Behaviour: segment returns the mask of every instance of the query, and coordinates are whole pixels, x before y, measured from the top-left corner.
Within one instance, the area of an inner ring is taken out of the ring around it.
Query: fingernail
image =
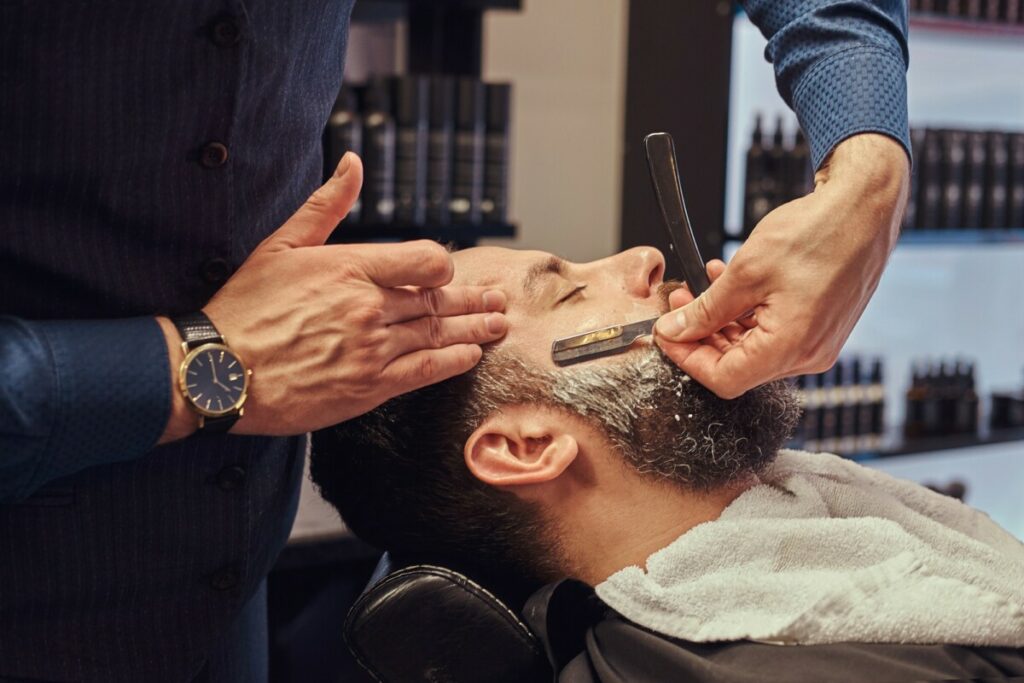
[[[338,165],[335,172],[335,176],[339,177],[344,175],[348,170],[351,165],[351,152],[346,152],[343,156]]]
[[[485,324],[489,333],[497,335],[505,332],[507,324],[504,314],[494,313],[489,315],[485,319]]]
[[[483,303],[486,311],[500,311],[505,308],[506,298],[503,292],[496,290],[491,290],[483,293]]]
[[[684,312],[681,309],[673,314],[668,314],[660,318],[656,325],[657,331],[660,335],[670,339],[676,338],[684,332],[686,328],[686,321]]]

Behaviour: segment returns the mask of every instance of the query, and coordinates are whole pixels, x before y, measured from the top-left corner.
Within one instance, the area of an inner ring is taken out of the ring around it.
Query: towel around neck
[[[634,566],[621,569],[595,588],[599,596],[628,620],[666,635],[696,642],[752,640],[789,644],[856,642],[979,645],[1024,647],[1024,545],[984,515],[956,500],[833,455],[782,451],[757,485],[740,495],[716,520],[699,525],[648,558],[645,569]]]

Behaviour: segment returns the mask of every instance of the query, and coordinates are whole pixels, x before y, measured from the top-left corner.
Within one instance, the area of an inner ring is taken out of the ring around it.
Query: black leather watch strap
[[[203,312],[197,312],[175,317],[171,319],[189,350],[208,343],[223,343],[223,338],[211,321]]]
[[[218,417],[205,417],[203,421],[203,425],[201,429],[203,433],[227,433],[238,420],[240,416],[237,411],[230,414]]]

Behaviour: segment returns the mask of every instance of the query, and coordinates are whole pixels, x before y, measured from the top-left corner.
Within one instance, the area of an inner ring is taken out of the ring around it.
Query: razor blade
[[[684,280],[694,297],[701,295],[710,285],[704,261],[700,254],[688,215],[681,185],[673,139],[669,133],[657,132],[644,137],[644,146],[655,196],[675,254],[680,264]],[[638,338],[652,333],[657,317],[652,319],[610,326],[555,340],[552,346],[552,360],[559,365],[566,365],[623,352]]]
[[[615,325],[555,340],[552,345],[552,359],[558,365],[566,365],[620,353],[628,348],[640,337],[651,335],[658,317],[625,324]]]

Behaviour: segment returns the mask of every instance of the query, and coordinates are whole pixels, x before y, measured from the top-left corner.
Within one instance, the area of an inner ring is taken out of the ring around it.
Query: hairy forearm
[[[910,161],[903,146],[889,136],[872,133],[864,133],[847,138],[835,148],[815,175],[815,192],[821,192],[856,214],[870,217],[861,224],[876,237],[886,238],[890,247],[895,243],[908,197]]]

